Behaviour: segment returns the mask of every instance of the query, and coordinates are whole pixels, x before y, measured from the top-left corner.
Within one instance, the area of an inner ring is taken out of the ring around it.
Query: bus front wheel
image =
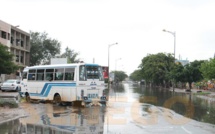
[[[31,99],[28,93],[26,95],[26,102],[30,102],[31,100]]]
[[[54,97],[53,103],[57,105],[60,105],[61,103],[61,98],[59,94],[56,94]]]

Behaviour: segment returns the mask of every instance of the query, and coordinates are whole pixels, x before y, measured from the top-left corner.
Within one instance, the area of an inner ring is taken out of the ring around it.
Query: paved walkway
[[[195,93],[200,91],[205,92],[214,93],[215,95],[215,91],[208,90],[198,89],[191,89],[191,92]],[[175,88],[175,91],[178,92],[185,92],[186,90],[187,89],[183,89]],[[172,91],[172,88],[170,88],[170,91]]]
[[[20,97],[18,92],[11,92],[13,91],[6,92],[2,92],[0,89],[0,99],[8,99],[15,100],[17,103],[20,99]]]
[[[214,91],[199,89],[191,89],[191,93],[203,92],[204,93],[211,93],[209,94],[198,94],[197,96],[200,98],[209,100],[214,101],[215,101],[215,92]],[[175,88],[175,92],[186,93],[190,93],[185,91],[187,90],[185,89],[181,89]],[[171,88],[170,91],[173,91]]]

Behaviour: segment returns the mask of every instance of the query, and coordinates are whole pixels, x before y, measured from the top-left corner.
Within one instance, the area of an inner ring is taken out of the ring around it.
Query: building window
[[[24,42],[21,40],[21,47],[23,47]]]
[[[10,40],[10,33],[8,33],[8,40]]]
[[[21,54],[20,58],[20,62],[23,63],[23,56]]]
[[[16,55],[16,62],[19,62],[19,55]]]
[[[6,32],[2,31],[1,32],[1,37],[5,39],[6,39],[6,34],[7,36]]]
[[[29,41],[29,37],[27,35],[26,39],[25,43],[26,41],[26,46],[28,46]]]
[[[12,36],[10,41],[12,45],[14,40]]]
[[[16,43],[17,47],[21,42],[20,41],[20,39],[16,39]]]

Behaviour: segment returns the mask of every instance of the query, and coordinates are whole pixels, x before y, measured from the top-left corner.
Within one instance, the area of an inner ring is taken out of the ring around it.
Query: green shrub
[[[12,100],[0,99],[0,107],[6,107],[13,108],[17,108],[18,106],[18,104],[14,101]]]
[[[208,92],[196,92],[198,93],[194,93],[194,95],[207,95],[211,93]]]

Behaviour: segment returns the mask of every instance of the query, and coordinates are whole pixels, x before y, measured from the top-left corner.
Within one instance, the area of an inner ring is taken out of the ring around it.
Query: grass
[[[207,95],[211,93],[209,92],[196,92],[198,93],[194,93],[194,95]]]
[[[26,102],[26,99],[22,97],[20,99],[20,103]]]
[[[14,101],[12,100],[0,99],[0,107],[6,107],[13,108],[17,108],[18,106],[18,104]]]

